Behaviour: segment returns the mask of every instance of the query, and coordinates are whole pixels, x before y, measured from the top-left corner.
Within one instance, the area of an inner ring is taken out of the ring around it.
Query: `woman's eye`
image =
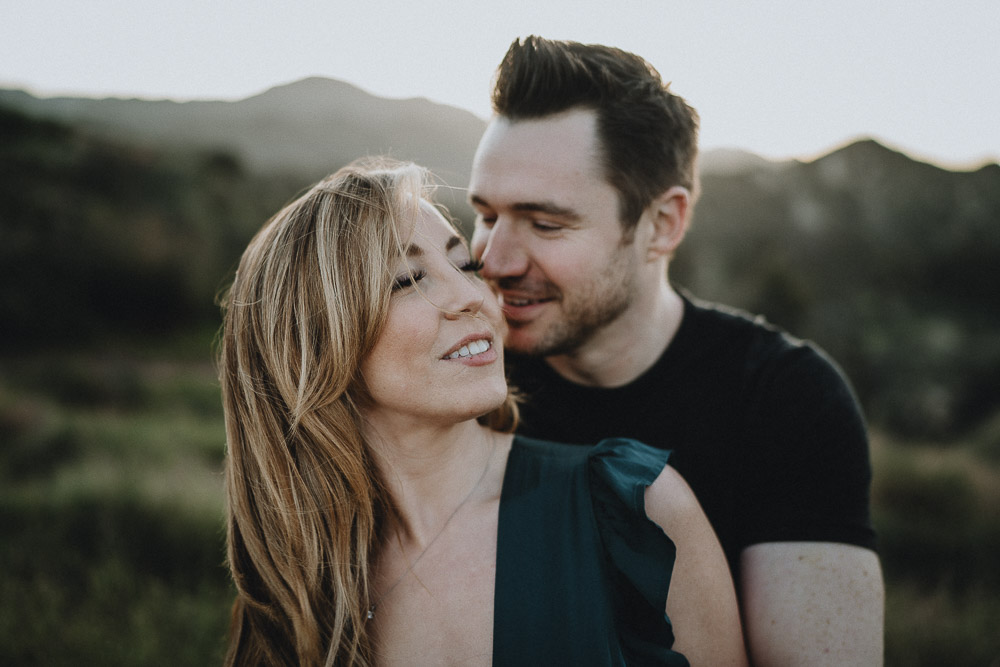
[[[476,272],[481,271],[483,267],[482,261],[475,259],[471,259],[466,262],[462,264],[458,267],[461,271],[466,272]]]
[[[424,271],[412,271],[400,276],[395,279],[392,289],[393,292],[400,291],[413,285],[424,277]]]

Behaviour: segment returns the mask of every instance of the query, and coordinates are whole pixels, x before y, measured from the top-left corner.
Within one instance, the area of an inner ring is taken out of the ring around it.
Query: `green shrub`
[[[223,540],[219,524],[167,507],[150,507],[137,498],[88,497],[64,505],[8,500],[0,512],[0,530],[5,542],[0,552],[0,596],[5,600],[0,613],[0,664],[205,665],[221,662],[228,611],[233,595],[223,564]]]
[[[994,667],[1000,663],[1000,597],[996,593],[973,590],[958,594],[943,586],[929,590],[908,582],[895,582],[887,588],[886,625],[886,667],[935,667],[946,666]]]

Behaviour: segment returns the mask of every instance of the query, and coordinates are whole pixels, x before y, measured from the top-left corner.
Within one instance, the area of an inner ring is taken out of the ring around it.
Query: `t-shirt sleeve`
[[[744,545],[780,541],[832,541],[875,549],[875,536],[871,526],[869,509],[871,474],[867,429],[854,395],[843,373],[825,354],[809,344],[798,344],[785,349],[753,375],[755,381],[745,388],[746,412],[745,431],[754,445],[745,449],[744,477],[737,506],[742,514],[737,522]]]
[[[676,552],[672,541],[645,513],[645,490],[657,477],[667,463],[671,452],[650,447],[633,440],[617,438],[602,441],[592,450],[588,460],[588,470],[595,517],[605,555],[617,629],[629,665],[689,665],[684,657],[671,649],[674,639],[671,622],[664,611]]]

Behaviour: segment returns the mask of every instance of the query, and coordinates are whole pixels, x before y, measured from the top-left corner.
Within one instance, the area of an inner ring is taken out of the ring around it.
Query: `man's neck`
[[[636,304],[620,317],[599,331],[581,347],[571,353],[546,358],[546,362],[565,379],[581,385],[609,388],[619,387],[631,383],[655,364],[673,339],[683,319],[684,307],[683,300],[664,279],[659,289],[646,303]]]

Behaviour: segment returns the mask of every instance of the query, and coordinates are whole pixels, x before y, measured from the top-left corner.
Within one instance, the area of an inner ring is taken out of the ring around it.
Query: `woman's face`
[[[496,408],[505,400],[507,389],[503,367],[502,338],[504,324],[499,306],[488,287],[474,272],[479,266],[473,262],[466,243],[431,205],[423,202],[411,229],[400,229],[400,236],[410,241],[395,268],[396,283],[391,296],[388,317],[383,332],[361,367],[372,401],[366,415],[373,424],[399,424],[405,426],[416,421],[431,421],[444,424],[475,418]]]

